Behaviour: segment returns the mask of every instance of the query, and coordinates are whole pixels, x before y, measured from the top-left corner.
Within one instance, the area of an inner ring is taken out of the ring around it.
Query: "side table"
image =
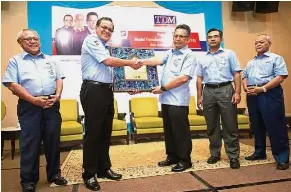
[[[15,143],[16,133],[21,131],[21,128],[19,127],[7,127],[5,128],[1,128],[1,156],[3,156],[4,142],[4,134],[8,134],[11,141],[11,151],[12,159],[14,159],[15,151]]]

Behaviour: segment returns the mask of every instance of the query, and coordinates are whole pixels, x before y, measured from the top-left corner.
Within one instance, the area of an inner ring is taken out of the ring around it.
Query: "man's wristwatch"
[[[164,86],[161,86],[161,90],[163,91],[167,91]]]
[[[263,92],[267,92],[267,89],[263,86],[262,85]]]

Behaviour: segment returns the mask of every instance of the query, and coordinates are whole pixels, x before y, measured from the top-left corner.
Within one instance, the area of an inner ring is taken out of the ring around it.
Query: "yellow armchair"
[[[133,137],[133,139],[136,143],[140,137],[158,136],[163,135],[164,132],[163,127],[163,121],[161,117],[159,117],[158,112],[158,102],[156,97],[143,97],[139,98],[132,98],[130,101],[130,111],[132,115],[134,132]]]
[[[189,113],[188,117],[190,126],[190,131],[193,132],[197,133],[198,132],[203,132],[207,131],[207,127],[206,122],[204,116],[199,115],[197,114],[195,98],[196,97],[192,96],[190,97],[189,106]]]
[[[60,111],[62,119],[61,130],[61,138],[60,136],[61,143],[81,143],[83,138],[83,129],[82,124],[77,121],[78,119],[78,105],[77,100],[73,99],[63,99],[61,100],[60,101]]]
[[[125,138],[127,143],[128,144],[129,144],[130,136],[127,129],[127,125],[125,119],[124,121],[125,112],[124,114],[118,113],[118,111],[117,102],[115,98],[114,101],[114,113],[113,124],[112,133],[112,137],[119,138]]]

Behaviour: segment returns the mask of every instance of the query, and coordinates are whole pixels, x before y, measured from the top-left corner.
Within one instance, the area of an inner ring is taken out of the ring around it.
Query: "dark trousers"
[[[238,134],[237,106],[231,103],[232,97],[234,93],[234,90],[231,84],[218,88],[204,87],[203,94],[203,111],[207,126],[207,133],[209,137],[210,143],[210,155],[216,157],[220,157],[221,153],[220,153],[222,145],[222,134],[224,139],[225,149],[227,154],[230,159],[235,158],[239,158],[239,151],[240,153]],[[220,116],[222,121],[222,128],[221,130],[220,123]]]
[[[20,171],[21,183],[32,183],[36,184],[39,180],[39,160],[41,141],[43,142],[44,151],[47,164],[46,168],[47,176],[47,181],[52,181],[56,177],[60,175],[60,141],[61,123],[62,119],[59,110],[60,106],[59,102],[55,103],[51,108],[44,109],[21,99],[19,99],[17,108],[17,112],[19,121],[21,127],[20,138],[20,151],[21,155],[20,160]]]
[[[106,85],[98,85],[87,82],[83,82],[81,87],[80,96],[81,102],[85,115],[85,133],[83,141],[83,169],[84,167],[83,179],[88,179],[92,177],[96,174],[102,174],[109,169],[110,169],[111,165],[109,154],[110,138],[111,140],[113,118],[114,114],[114,110],[113,93],[112,88]]]
[[[278,163],[282,163],[289,162],[289,141],[287,129],[286,125],[285,112],[283,93],[283,90],[281,85],[269,90],[265,93],[262,93],[257,96],[247,96],[247,103],[251,124],[251,129],[254,135],[255,139],[255,156],[266,156],[266,130],[268,133],[271,145],[272,153],[275,159]]]
[[[162,112],[164,132],[165,138],[165,142],[167,158],[172,160],[179,161],[186,163],[191,163],[191,157],[190,157],[192,150],[192,144],[190,130],[188,115],[189,110],[189,106],[177,106],[162,104]]]

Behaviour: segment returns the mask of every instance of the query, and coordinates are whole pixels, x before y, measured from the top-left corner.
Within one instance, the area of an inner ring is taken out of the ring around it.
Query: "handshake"
[[[144,65],[144,60],[135,58],[134,58],[129,61],[131,61],[129,66],[134,69],[136,70],[140,68]]]

